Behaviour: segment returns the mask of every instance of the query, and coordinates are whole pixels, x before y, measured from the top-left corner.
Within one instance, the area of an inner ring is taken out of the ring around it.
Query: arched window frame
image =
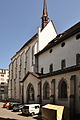
[[[28,101],[34,101],[34,88],[32,84],[30,82],[27,88],[27,91]]]
[[[50,96],[50,90],[49,83],[47,82],[45,82],[43,86],[43,98],[44,100],[48,100]]]
[[[51,82],[51,96],[54,96],[55,94],[55,80],[54,78]]]
[[[67,88],[67,83],[64,79],[60,81],[58,88],[58,98],[63,99],[67,99],[68,97],[67,93],[68,95]]]

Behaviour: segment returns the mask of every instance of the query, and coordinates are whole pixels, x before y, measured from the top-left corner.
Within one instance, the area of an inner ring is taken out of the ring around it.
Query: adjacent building
[[[0,69],[0,101],[5,100],[8,98],[8,88],[9,74],[9,70],[7,69]]]

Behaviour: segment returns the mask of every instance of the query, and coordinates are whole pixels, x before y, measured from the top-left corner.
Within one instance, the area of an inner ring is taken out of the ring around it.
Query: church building
[[[80,107],[79,109],[80,103],[80,22],[76,24],[67,30],[62,33],[58,34],[57,33],[54,25],[52,21],[48,19],[48,14],[47,9],[46,0],[44,0],[43,12],[42,17],[42,28],[39,28],[37,33],[28,41],[25,44],[11,59],[11,62],[9,66],[10,75],[9,84],[9,89],[10,91],[9,98],[16,101],[24,103],[39,103],[43,105],[49,103],[53,104],[62,105],[66,108],[71,117],[74,115],[80,115]]]
[[[10,98],[17,101],[21,101],[22,99],[22,84],[21,82],[25,77],[28,72],[35,72],[37,71],[35,65],[36,67],[35,58],[35,54],[36,54],[40,51],[52,40],[57,36],[57,33],[54,25],[52,21],[50,19],[49,21],[48,15],[46,3],[46,0],[44,0],[43,12],[42,17],[42,27],[40,28],[38,28],[38,32],[36,33],[35,34],[31,39],[26,42],[18,52],[16,52],[16,54],[11,58],[11,62],[9,66],[9,71],[10,75],[9,82],[9,98]]]

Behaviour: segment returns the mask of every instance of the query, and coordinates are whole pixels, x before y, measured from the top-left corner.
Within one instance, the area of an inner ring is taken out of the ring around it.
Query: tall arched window
[[[34,100],[34,89],[32,84],[30,83],[28,86],[27,90],[28,98],[28,102],[29,100],[32,101]]]
[[[52,97],[55,93],[55,80],[54,78],[51,82],[51,95]]]
[[[61,98],[67,98],[67,85],[65,81],[61,81],[58,88],[58,97]]]
[[[43,99],[49,99],[49,86],[48,82],[45,82],[43,86]]]

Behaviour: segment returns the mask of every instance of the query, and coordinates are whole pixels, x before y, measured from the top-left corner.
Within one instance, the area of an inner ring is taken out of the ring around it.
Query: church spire
[[[47,7],[46,0],[44,0],[43,12],[42,17],[42,29],[48,24],[49,20],[48,21],[48,16]]]

